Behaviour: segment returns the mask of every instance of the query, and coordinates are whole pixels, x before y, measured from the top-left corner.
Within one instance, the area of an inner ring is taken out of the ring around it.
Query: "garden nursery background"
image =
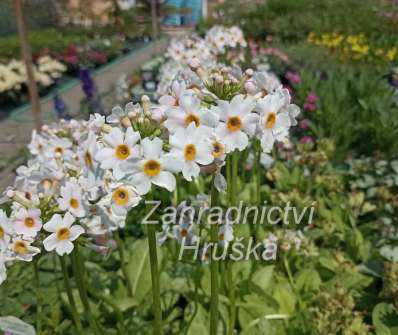
[[[0,334],[157,334],[393,335],[398,334],[398,6],[397,0],[66,0],[0,0]],[[243,217],[227,209],[243,207]],[[142,224],[148,217],[158,224]]]

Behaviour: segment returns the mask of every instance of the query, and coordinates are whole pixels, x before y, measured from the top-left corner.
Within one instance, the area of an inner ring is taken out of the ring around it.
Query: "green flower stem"
[[[254,173],[256,180],[256,204],[259,208],[261,205],[261,147],[259,143],[256,143],[255,148],[255,154],[256,156],[254,170],[255,168],[255,173]]]
[[[151,275],[152,287],[153,303],[155,319],[154,332],[155,335],[162,335],[162,315],[160,295],[159,271],[158,266],[157,248],[156,231],[156,227],[152,224],[148,224],[147,229],[150,263]]]
[[[121,267],[124,278],[125,284],[126,282],[127,292],[129,297],[133,297],[133,290],[132,285],[127,267],[127,263],[125,258],[124,249],[124,245],[123,241],[120,237],[120,235],[119,231],[116,231],[114,235],[116,240],[117,246],[118,251],[120,259]]]
[[[66,264],[64,257],[59,257],[60,260],[63,276],[65,288],[68,297],[70,308],[75,324],[77,330],[80,335],[84,335],[83,327],[82,326],[79,315],[77,311],[76,304],[73,295],[69,280],[69,277]]]
[[[37,334],[40,335],[42,332],[42,293],[40,285],[39,269],[38,262],[39,257],[35,257],[33,262],[36,291],[37,315]]]
[[[236,321],[236,305],[235,301],[236,299],[235,294],[235,290],[232,275],[232,270],[233,264],[231,261],[227,261],[226,265],[227,275],[227,280],[228,292],[230,307],[230,311],[228,327],[228,335],[234,334],[234,330]],[[228,188],[229,197],[228,195],[229,202],[229,206],[237,206],[237,195],[238,189],[237,185],[238,177],[238,158],[239,152],[236,151],[232,153],[231,158],[227,163],[231,172],[230,181],[231,184]]]
[[[218,310],[219,292],[219,278],[218,280],[219,272],[219,265],[218,261],[214,259],[213,254],[213,247],[211,253],[211,261],[210,265],[211,277],[211,290],[210,313],[210,335],[217,335],[218,323],[219,314]],[[215,224],[211,224],[210,229],[210,237],[213,244],[214,242],[214,248],[218,241],[218,226]],[[214,178],[212,181],[211,203],[214,207],[218,202],[218,193],[214,185]]]
[[[227,267],[227,273],[228,289],[229,293],[230,311],[229,320],[228,335],[233,335],[236,321],[236,306],[235,289],[233,281],[232,272],[232,267],[233,263],[232,262],[228,262]]]
[[[84,264],[81,258],[78,244],[76,243],[73,250],[71,259],[75,278],[77,285],[80,297],[84,307],[87,314],[91,329],[95,335],[100,335],[101,333],[98,327],[98,325],[93,314],[89,303],[87,291],[85,283],[85,279]]]

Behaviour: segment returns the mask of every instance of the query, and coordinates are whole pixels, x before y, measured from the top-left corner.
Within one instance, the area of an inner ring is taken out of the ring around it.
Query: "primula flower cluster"
[[[16,260],[30,261],[44,250],[62,255],[71,253],[78,238],[82,243],[86,241],[124,227],[127,215],[155,186],[171,192],[175,191],[177,175],[189,182],[203,173],[214,173],[215,188],[224,192],[226,182],[221,172],[227,156],[233,152],[249,149],[254,141],[261,143],[262,152],[269,153],[276,142],[286,140],[291,126],[295,126],[299,108],[291,103],[289,91],[281,86],[274,76],[267,73],[216,65],[210,69],[204,67],[198,58],[194,57],[186,61],[194,81],[182,79],[177,75],[170,83],[156,105],[152,104],[146,96],[142,97],[141,104],[128,103],[125,107],[116,106],[107,117],[97,114],[91,115],[88,121],[62,121],[50,126],[45,126],[40,133],[34,132],[29,147],[32,157],[25,166],[18,167],[14,185],[8,188],[2,200],[10,205],[10,212],[0,211],[0,279],[4,280],[6,276],[5,265]],[[183,226],[174,226],[172,235],[179,241],[193,230],[189,221],[183,221]],[[233,237],[232,226],[225,222],[218,227],[226,246]]]

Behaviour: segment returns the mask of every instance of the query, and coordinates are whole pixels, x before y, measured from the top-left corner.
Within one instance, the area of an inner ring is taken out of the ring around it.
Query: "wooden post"
[[[157,0],[151,0],[151,11],[152,29],[152,38],[155,43],[158,36],[158,28],[157,9]]]
[[[32,110],[35,127],[38,132],[41,130],[42,123],[42,119],[41,110],[37,87],[36,82],[34,77],[32,56],[30,47],[28,39],[28,35],[25,24],[23,13],[23,7],[22,0],[14,0],[16,19],[20,42],[21,52],[22,57],[24,61],[26,67],[27,81],[28,90],[32,106]]]

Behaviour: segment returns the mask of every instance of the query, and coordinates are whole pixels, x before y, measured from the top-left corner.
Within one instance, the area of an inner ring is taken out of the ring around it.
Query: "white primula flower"
[[[108,117],[107,115],[106,121],[110,123],[122,123],[123,119],[127,117],[128,119],[128,114],[136,109],[141,107],[137,104],[132,103],[134,102],[130,102],[125,106],[124,110],[122,107],[118,106],[113,107],[112,112]]]
[[[34,209],[32,208],[26,209],[22,207],[15,213],[15,218],[14,229],[16,234],[22,235],[26,237],[35,237],[42,227],[41,212],[39,209]]]
[[[179,105],[179,101],[182,96],[188,94],[192,95],[194,94],[193,90],[187,90],[186,88],[186,84],[184,81],[180,81],[174,80],[171,85],[170,90],[170,94],[163,95],[163,96],[158,99],[160,105],[165,105],[171,107],[177,106]]]
[[[157,137],[152,140],[146,138],[141,141],[142,157],[138,159],[134,158],[128,160],[124,167],[126,171],[130,171],[132,184],[136,187],[138,193],[142,195],[149,192],[152,184],[165,188],[171,192],[175,189],[176,181],[172,172],[178,172],[181,168],[181,163],[177,161],[169,154],[164,154],[163,149],[163,141]]]
[[[69,139],[65,138],[56,137],[52,137],[49,139],[48,146],[45,152],[46,156],[50,158],[61,158],[65,160],[69,159],[72,155],[72,149],[71,151],[72,143]]]
[[[212,152],[213,147],[210,141],[211,133],[211,128],[201,126],[197,127],[193,121],[187,128],[179,128],[170,138],[170,143],[172,147],[171,152],[172,155],[182,162],[182,174],[186,180],[191,181],[193,177],[197,177],[200,172],[200,165],[207,165],[213,162],[214,158]]]
[[[66,213],[63,219],[60,214],[56,214],[44,225],[44,229],[52,234],[47,237],[43,242],[44,247],[46,251],[50,251],[55,250],[57,254],[61,256],[65,254],[70,254],[73,250],[74,246],[72,242],[77,239],[80,235],[84,233],[83,227],[79,225],[73,225],[75,219],[70,213]]]
[[[173,133],[179,128],[185,128],[193,122],[197,126],[201,125],[211,127],[215,127],[218,120],[217,115],[210,110],[206,108],[201,107],[201,102],[199,98],[194,95],[186,94],[179,98],[179,107],[175,108],[171,108],[166,111],[167,120],[164,123],[165,127],[169,130],[169,132]]]
[[[10,221],[6,214],[3,210],[0,210],[0,254],[6,250],[9,244],[10,240],[10,235],[13,233],[13,229]]]
[[[250,97],[244,98],[244,95],[236,95],[230,102],[221,100],[217,101],[217,106],[213,108],[219,113],[221,122],[219,124],[216,129],[216,135],[225,145],[226,153],[233,152],[236,148],[240,151],[244,150],[247,146],[249,137],[255,135],[256,126],[258,119],[258,114],[253,113],[254,105],[254,100]]]
[[[79,157],[82,165],[86,167],[86,169],[90,170],[91,171],[95,170],[98,164],[94,159],[97,153],[98,149],[98,144],[96,138],[95,133],[91,131],[89,131],[87,139],[79,146]]]
[[[36,130],[33,130],[32,135],[31,141],[28,146],[29,149],[31,154],[40,158],[42,158],[43,157],[46,150],[47,143],[46,139],[42,136],[38,134]]]
[[[74,181],[67,181],[65,185],[61,187],[60,192],[60,198],[58,199],[58,203],[61,210],[68,211],[77,217],[84,217],[86,212],[84,206],[82,199],[82,190],[80,186]]]
[[[273,94],[269,94],[262,99],[259,100],[257,104],[256,109],[260,115],[259,130],[262,148],[266,152],[270,152],[276,140],[281,141],[288,136],[288,131],[291,125],[290,115],[288,113],[285,108],[289,102],[289,95],[287,90],[283,89],[277,91]]]
[[[138,157],[139,151],[139,147],[137,143],[140,139],[140,134],[129,127],[124,134],[119,128],[113,128],[103,139],[105,147],[100,149],[94,158],[101,164],[101,168],[106,169],[113,169],[113,174],[116,179],[119,180],[125,176],[125,171],[121,169],[121,164],[131,157]]]
[[[105,116],[101,115],[97,113],[93,113],[95,114],[91,114],[87,124],[88,129],[94,132],[95,133],[99,133],[102,129],[105,124]]]
[[[5,256],[4,254],[0,252],[0,285],[6,280],[7,276],[6,268],[5,263]]]
[[[18,260],[30,262],[34,256],[40,253],[40,249],[30,245],[34,241],[31,239],[24,239],[17,237],[12,240],[12,242],[9,247],[10,248],[12,253],[12,257]]]
[[[234,237],[233,232],[233,226],[230,224],[223,224],[219,226],[218,236],[218,240],[220,245],[225,248],[229,246],[227,245],[232,241]]]
[[[140,202],[141,198],[137,193],[134,187],[130,185],[126,184],[118,183],[119,184],[113,185],[111,193],[107,195],[100,200],[100,204],[103,204],[111,207],[113,213],[117,216],[123,216],[127,215],[128,210],[136,206]]]
[[[282,85],[278,78],[271,72],[262,71],[260,72],[255,72],[253,76],[254,82],[258,90],[264,95],[274,92],[282,87]]]

